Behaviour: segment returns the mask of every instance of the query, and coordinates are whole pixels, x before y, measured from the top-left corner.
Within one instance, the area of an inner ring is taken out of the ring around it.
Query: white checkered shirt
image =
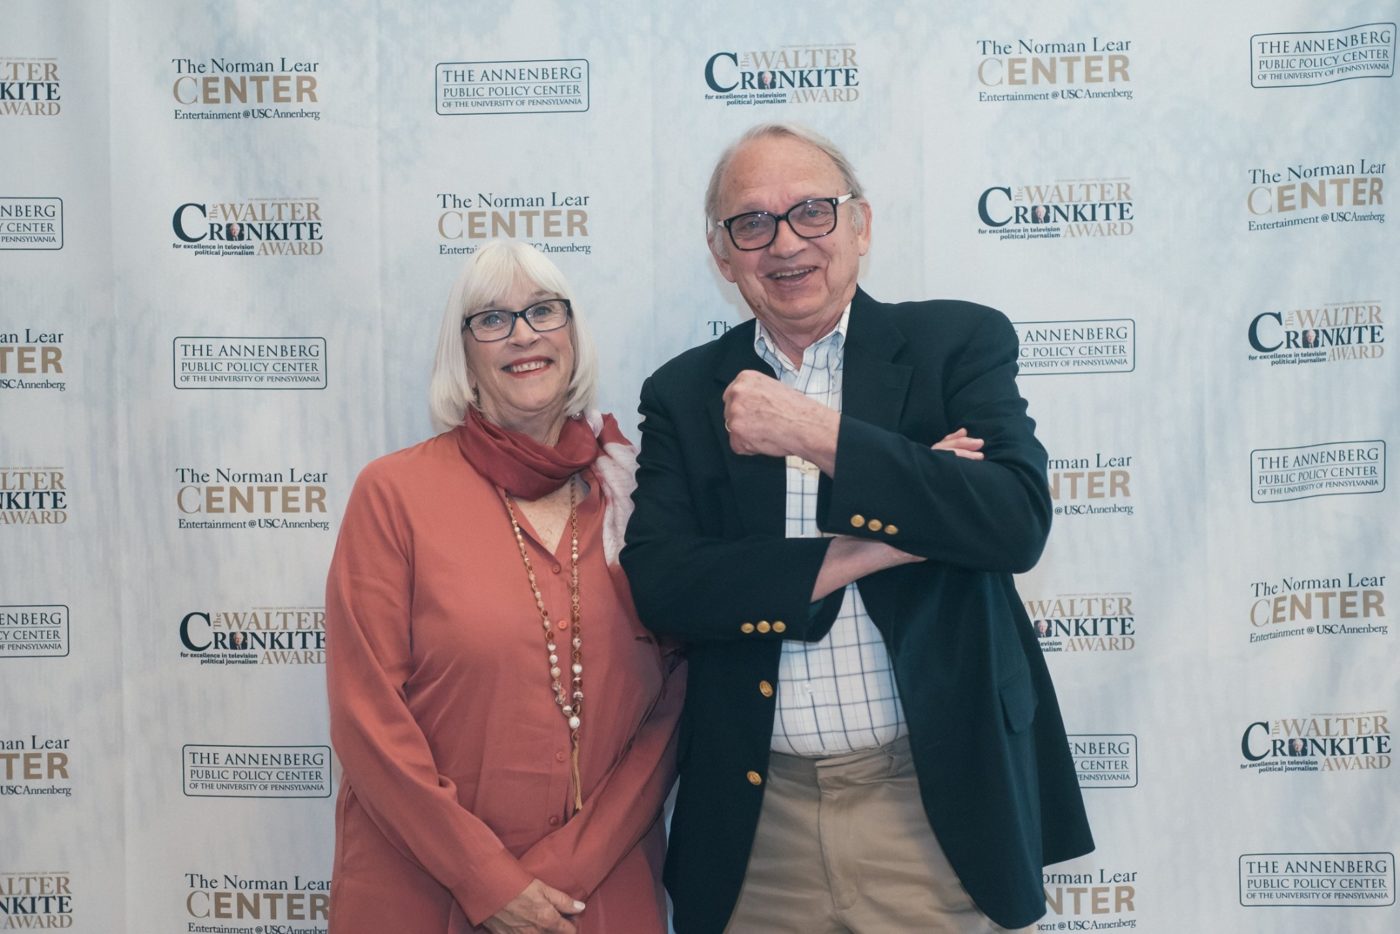
[[[826,757],[885,745],[908,733],[886,645],[865,609],[856,584],[847,585],[842,604],[832,629],[819,643],[784,640],[779,670],[777,699],[771,747],[775,752],[808,757]],[[834,331],[804,350],[800,370],[780,351],[760,321],[753,345],[758,356],[772,367],[782,383],[835,410],[841,411],[845,337],[850,313],[849,305]],[[790,457],[786,473],[786,537],[818,537],[817,500],[819,473],[814,466]]]

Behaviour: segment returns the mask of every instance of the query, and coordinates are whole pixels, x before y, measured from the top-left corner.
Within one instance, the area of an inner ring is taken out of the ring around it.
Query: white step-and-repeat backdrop
[[[958,296],[1003,308],[1022,335],[1022,386],[1050,452],[1057,521],[1045,559],[1020,585],[1059,687],[1099,847],[1090,857],[1047,869],[1044,931],[1383,932],[1397,930],[1395,854],[1400,838],[1391,718],[1400,712],[1395,604],[1400,545],[1387,456],[1400,433],[1400,382],[1390,329],[1400,310],[1400,258],[1393,222],[1400,151],[1395,2],[958,3],[656,4],[649,2],[8,2],[0,13],[0,929],[65,928],[88,933],[324,931],[337,774],[323,700],[323,578],[347,494],[362,463],[429,434],[424,393],[437,320],[455,271],[483,238],[516,235],[550,252],[590,311],[605,365],[604,403],[632,430],[638,385],[658,363],[743,319],[737,296],[712,268],[702,240],[701,194],[721,146],[758,120],[801,120],[843,145],[866,181],[876,220],[864,286],[881,300]]]

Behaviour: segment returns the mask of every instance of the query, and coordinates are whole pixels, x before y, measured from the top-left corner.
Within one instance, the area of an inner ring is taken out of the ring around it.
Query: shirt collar
[[[815,366],[826,367],[834,359],[838,359],[843,351],[851,307],[848,303],[834,328],[824,336],[806,348],[801,362],[803,367]],[[784,354],[761,320],[757,320],[754,338],[754,351],[760,358],[788,371],[796,369],[792,361]]]

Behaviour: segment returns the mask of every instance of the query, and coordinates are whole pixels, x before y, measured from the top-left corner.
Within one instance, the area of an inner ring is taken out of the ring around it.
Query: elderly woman
[[[327,670],[332,739],[345,773],[338,800],[330,927],[334,934],[467,931],[662,932],[667,928],[658,871],[664,843],[661,810],[674,776],[674,740],[684,677],[639,622],[616,558],[630,507],[634,453],[611,418],[591,411],[598,363],[583,320],[559,269],[526,243],[498,241],[484,245],[464,268],[448,300],[431,379],[431,411],[442,434],[373,462],[362,471],[347,506],[327,585]]]

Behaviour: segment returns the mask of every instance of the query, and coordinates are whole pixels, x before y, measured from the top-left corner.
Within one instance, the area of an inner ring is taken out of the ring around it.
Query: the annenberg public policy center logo
[[[32,730],[23,731],[11,729],[0,735],[0,797],[71,797],[73,793],[72,774],[75,770],[74,749],[70,738]]]
[[[1363,574],[1349,569],[1344,575],[1325,574],[1286,576],[1275,579],[1253,581],[1248,586],[1248,642],[1252,644],[1299,637],[1325,638],[1331,640],[1389,636],[1390,631],[1385,608],[1387,574]]]
[[[436,114],[448,116],[495,114],[550,113],[584,112],[591,107],[590,64],[586,59],[546,59],[540,60],[456,62],[438,63],[435,67]]]
[[[1395,904],[1395,858],[1392,852],[1310,852],[1306,853],[1243,853],[1239,859],[1239,894],[1241,906],[1249,908],[1298,906],[1342,908],[1381,907]]]
[[[1389,78],[1394,76],[1396,23],[1390,22],[1364,24],[1333,30],[1261,33],[1250,37],[1251,84],[1256,88],[1276,88],[1318,85],[1359,78]]]
[[[1094,35],[1054,41],[1031,37],[978,38],[975,44],[977,98],[979,102],[1063,102],[1132,100],[1131,74],[1132,39]]]
[[[26,326],[16,331],[0,332],[0,393],[7,390],[24,391],[66,391],[67,383],[63,350],[64,332]]]
[[[703,75],[706,90],[703,99],[727,106],[758,106],[772,104],[850,103],[860,99],[860,69],[856,46],[845,43],[785,46],[769,50],[716,51],[704,62]]]
[[[1020,376],[1051,375],[1082,375],[1132,372],[1136,367],[1135,320],[1124,318],[1025,322],[1013,322],[1019,339],[1018,372]]]
[[[235,931],[246,934],[324,934],[328,923],[330,880],[307,875],[271,876],[229,872],[210,872],[206,863],[203,869],[183,872],[181,882],[190,931]],[[242,926],[214,925],[209,922],[242,922]]]
[[[172,342],[172,378],[174,387],[181,390],[214,389],[296,390],[325,389],[327,385],[327,343],[324,337],[265,337],[190,336],[174,338]]]
[[[250,198],[225,201],[193,201],[180,204],[173,212],[171,224],[176,238],[171,247],[195,256],[313,256],[323,253],[324,228],[319,200],[315,198]]]
[[[1074,652],[1127,652],[1135,649],[1139,622],[1134,611],[1132,594],[1127,592],[1062,594],[1022,599],[1024,606],[1043,651],[1047,653]]]
[[[61,250],[64,244],[63,199],[52,196],[0,196],[0,250]]]
[[[199,665],[320,665],[325,663],[325,607],[253,607],[227,609],[199,609],[184,613],[179,620],[180,657]]]
[[[220,120],[320,120],[322,112],[321,62],[276,55],[262,59],[238,59],[222,56],[204,58],[178,57],[171,58],[172,75],[173,119],[187,121]]]
[[[977,202],[978,234],[1002,240],[1041,240],[1067,238],[1123,237],[1134,233],[1134,209],[1131,180],[1125,177],[1105,177],[1037,183],[992,185],[982,192]]]
[[[181,752],[184,795],[193,797],[278,798],[326,798],[331,796],[332,775],[330,747],[321,745],[230,745],[186,744]]]
[[[1048,465],[1050,490],[1055,516],[1100,518],[1115,515],[1133,516],[1134,512],[1132,480],[1136,466],[1133,455],[1117,452],[1096,451],[1087,457],[1049,458]]]
[[[1378,300],[1327,302],[1260,312],[1250,319],[1247,331],[1250,361],[1270,366],[1350,362],[1383,358],[1385,325],[1383,306]]]
[[[498,237],[526,240],[543,253],[591,255],[590,216],[592,197],[589,193],[549,186],[520,191],[479,188],[473,192],[439,192],[434,195],[436,246],[437,255],[471,255],[484,242]]]
[[[1070,734],[1067,739],[1081,789],[1098,788],[1132,788],[1138,785],[1138,740],[1135,734]]]
[[[33,605],[21,604],[17,605],[0,605],[0,659],[19,658],[51,658],[68,656],[70,649],[70,630],[69,607],[61,604]]]
[[[1368,158],[1332,163],[1300,163],[1279,167],[1250,168],[1247,173],[1248,185],[1245,201],[1248,231],[1259,232],[1301,226],[1337,223],[1386,223],[1384,188],[1385,162]]]
[[[10,928],[53,929],[68,929],[74,926],[74,899],[71,875],[68,871],[0,871],[0,916],[8,919]]]
[[[1075,872],[1043,871],[1042,880],[1046,898],[1047,914],[1036,927],[1042,931],[1076,931],[1137,928],[1136,901],[1140,884],[1140,871],[1124,869],[1120,863],[1110,867],[1101,865],[1092,871]]]
[[[1255,503],[1275,503],[1324,496],[1368,494],[1385,491],[1386,445],[1383,440],[1358,440],[1320,443],[1293,447],[1257,449],[1250,452],[1251,480],[1251,500]]]
[[[209,469],[182,466],[175,469],[174,501],[180,530],[246,530],[264,531],[307,530],[330,531],[327,501],[328,472],[291,467],[268,470],[243,470],[220,466]]]
[[[66,523],[69,515],[65,470],[58,467],[0,467],[0,525],[54,525]]]
[[[1240,739],[1241,768],[1262,773],[1281,772],[1327,772],[1387,769],[1391,767],[1392,740],[1388,725],[1388,714],[1384,709],[1356,713],[1332,713],[1285,717],[1252,722],[1246,726]]]
[[[59,62],[55,57],[0,56],[0,117],[50,117],[59,115],[62,108],[62,93]]]

